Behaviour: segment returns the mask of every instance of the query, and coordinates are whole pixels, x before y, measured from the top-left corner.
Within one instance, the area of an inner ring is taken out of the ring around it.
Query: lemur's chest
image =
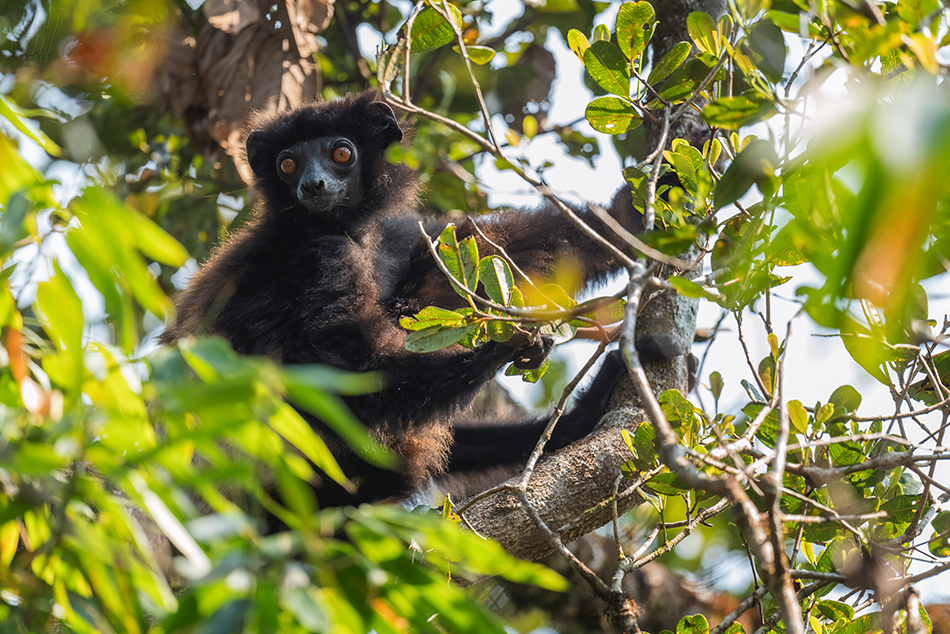
[[[311,241],[304,247],[282,251],[269,250],[258,255],[257,266],[245,268],[218,314],[217,330],[231,340],[239,351],[248,354],[265,354],[284,362],[327,362],[327,354],[337,355],[337,349],[345,342],[356,354],[363,346],[368,332],[377,326],[382,314],[377,302],[378,291],[373,275],[372,257],[359,245],[343,236]]]

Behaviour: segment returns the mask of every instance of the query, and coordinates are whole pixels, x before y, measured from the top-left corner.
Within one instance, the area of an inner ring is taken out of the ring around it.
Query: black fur
[[[539,419],[513,425],[467,424],[458,431],[451,454],[453,418],[506,363],[522,356],[539,362],[548,350],[527,350],[492,342],[473,351],[458,346],[427,354],[410,353],[402,347],[406,334],[397,320],[429,305],[455,309],[463,305],[433,261],[417,226],[416,176],[405,166],[386,163],[384,150],[403,136],[390,108],[368,93],[316,104],[256,122],[247,142],[247,159],[255,175],[254,189],[259,200],[254,219],[217,249],[177,301],[177,320],[161,337],[166,344],[193,333],[223,335],[239,353],[270,356],[281,363],[319,363],[350,371],[379,371],[386,379],[383,391],[345,400],[376,437],[403,458],[399,474],[368,466],[318,421],[311,419],[358,490],[354,496],[331,484],[317,483],[320,504],[327,506],[406,496],[445,467],[461,472],[525,459],[546,423]],[[506,212],[468,220],[458,227],[459,239],[475,234],[482,255],[496,251],[475,232],[473,222],[528,272],[549,273],[557,258],[567,257],[577,262],[589,282],[601,280],[618,268],[615,262],[551,208],[523,213]],[[600,416],[623,365],[613,358],[572,412],[561,419],[549,447],[558,448],[588,433]],[[639,218],[625,196],[609,211],[630,230],[639,230]],[[345,140],[356,152],[352,163],[340,166],[325,154]],[[284,175],[278,165],[292,152],[297,171]],[[589,212],[577,210],[594,228],[610,233]],[[429,222],[428,234],[438,235],[446,221]]]

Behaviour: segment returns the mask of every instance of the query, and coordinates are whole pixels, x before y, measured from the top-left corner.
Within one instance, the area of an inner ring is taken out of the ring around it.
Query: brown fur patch
[[[451,446],[453,441],[453,434],[451,428],[445,425],[427,425],[422,428],[414,427],[392,436],[379,439],[403,459],[402,469],[414,488],[420,488],[429,478],[446,470]]]

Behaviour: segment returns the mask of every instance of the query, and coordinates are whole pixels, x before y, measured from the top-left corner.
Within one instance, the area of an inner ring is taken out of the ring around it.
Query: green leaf
[[[22,158],[13,143],[4,135],[0,133],[0,166],[3,166],[3,178],[0,178],[0,206],[6,206],[12,195],[34,188],[44,191],[43,199],[51,206],[55,204],[49,187],[35,187],[44,181],[39,173]],[[34,200],[35,196],[31,195],[27,198]]]
[[[66,232],[71,248],[76,242],[83,255],[79,262],[86,268],[98,268],[104,277],[108,276],[123,290],[128,288],[142,307],[162,317],[172,307],[140,253],[150,254],[158,258],[166,258],[169,264],[182,263],[188,254],[158,226],[150,227],[151,221],[127,206],[110,191],[102,188],[88,187],[70,205],[81,225]],[[156,240],[156,245],[147,244],[150,239]]]
[[[20,241],[28,236],[29,232],[25,222],[31,210],[31,206],[28,200],[20,194],[13,194],[10,198],[0,217],[0,253],[5,254],[12,252]]]
[[[836,621],[841,618],[851,620],[854,616],[854,610],[849,604],[831,600],[821,600],[815,605],[820,613],[826,618],[832,621]]]
[[[856,389],[849,385],[844,385],[837,388],[830,396],[829,401],[846,412],[855,412],[860,405],[862,398],[860,394]]]
[[[584,64],[591,77],[607,92],[624,97],[628,97],[630,88],[630,72],[629,63],[617,46],[606,40],[595,41],[584,53]]]
[[[711,126],[734,130],[770,118],[777,110],[773,102],[762,97],[757,94],[732,97],[723,97],[709,103],[703,108],[703,116]]]
[[[365,427],[352,413],[341,398],[317,388],[310,382],[310,378],[284,368],[284,384],[287,391],[288,399],[296,405],[315,415],[363,459],[372,464],[385,468],[395,468],[398,463],[393,454],[368,433]],[[299,433],[304,442],[311,443],[312,439],[297,430],[287,430]],[[289,422],[283,419],[282,423]]]
[[[64,375],[56,378],[62,381],[65,387],[77,391],[73,396],[78,396],[83,374],[83,358],[82,335],[84,324],[82,303],[69,280],[59,267],[58,263],[54,262],[55,274],[48,280],[38,285],[36,297],[37,307],[45,319],[44,327],[65,364],[63,368]]]
[[[682,297],[701,299],[709,299],[715,302],[718,298],[713,294],[698,284],[689,279],[677,276],[671,276],[668,281]]]
[[[868,330],[852,320],[848,320],[841,328],[841,339],[846,349],[854,360],[867,372],[884,385],[891,385],[887,375],[883,368],[886,362],[893,359],[893,352],[881,341],[872,336]]]
[[[740,0],[737,4],[744,17],[750,20],[756,16],[762,9],[771,6],[771,0]]]
[[[791,431],[794,433],[803,434],[807,432],[808,422],[808,413],[800,401],[796,400],[788,401],[787,408]]]
[[[748,144],[725,171],[716,187],[714,198],[714,205],[718,209],[737,201],[754,185],[759,185],[760,190],[767,191],[774,188],[777,159],[771,144],[763,140],[757,140]]]
[[[478,256],[477,245],[472,237],[463,239],[460,244],[457,240],[454,225],[450,224],[441,233],[438,249],[439,257],[448,270],[455,278],[464,283],[467,288],[474,291],[478,283]],[[467,298],[468,294],[453,282],[452,287],[460,296]]]
[[[655,85],[665,79],[675,70],[681,67],[687,58],[691,49],[691,45],[686,42],[680,42],[672,47],[668,53],[662,57],[660,61],[655,65],[649,76],[648,81],[649,85]]]
[[[590,44],[586,36],[576,29],[570,29],[568,33],[567,40],[569,46],[572,51],[583,64],[585,51],[590,48]]]
[[[539,297],[532,297],[532,301],[537,301],[536,305],[540,305],[552,309],[565,309],[574,307],[577,303],[563,288],[556,284],[555,283],[545,284],[538,288],[540,295]]]
[[[621,432],[622,438],[629,451],[633,454],[636,452],[635,445],[634,436],[625,428],[621,428]]]
[[[377,55],[377,79],[381,86],[389,86],[396,78],[403,69],[405,60],[405,43],[402,39],[398,44],[385,46]]]
[[[596,26],[593,31],[592,38],[592,43],[595,43],[599,41],[603,41],[610,42],[611,36],[609,29],[606,25],[601,24]]]
[[[543,1],[538,8],[542,13],[566,13],[578,10],[577,0],[543,0]]]
[[[479,277],[489,298],[499,304],[510,307],[511,290],[514,285],[514,280],[512,272],[507,262],[500,256],[493,255],[483,258],[479,263]]]
[[[766,256],[769,262],[777,266],[794,266],[806,262],[808,257],[801,247],[798,240],[799,229],[790,222],[780,230],[770,242],[766,250]]]
[[[657,455],[655,445],[655,431],[653,426],[650,422],[643,421],[637,427],[634,436],[633,448],[631,450],[635,466],[641,471],[646,471],[652,468],[657,462]]]
[[[718,403],[724,386],[724,382],[719,371],[714,371],[710,373],[709,380],[709,388],[714,397],[715,401]]]
[[[690,13],[687,19],[687,29],[690,37],[697,47],[699,51],[718,57],[722,51],[722,43],[719,38],[719,34],[716,22],[710,15],[704,12],[697,11]]]
[[[467,45],[466,48],[469,58],[472,62],[478,65],[484,65],[490,62],[496,55],[496,51],[489,47],[473,45]],[[461,54],[461,50],[459,46],[454,46],[453,50],[457,53]]]
[[[658,399],[663,410],[670,424],[674,427],[680,427],[691,422],[697,408],[690,402],[676,389],[670,389],[662,393]]]
[[[478,329],[478,325],[469,325],[453,328],[444,328],[440,326],[433,326],[412,332],[405,338],[404,347],[411,352],[423,353],[436,351],[460,342]]]
[[[532,384],[537,383],[546,373],[550,365],[550,359],[546,359],[536,368],[528,369],[520,372],[523,381]]]
[[[756,65],[771,82],[777,83],[781,81],[784,71],[787,54],[787,49],[782,31],[776,24],[768,20],[760,20],[753,25],[741,49],[745,53],[755,61]]]
[[[709,625],[705,616],[698,614],[697,615],[687,616],[682,618],[677,625],[676,634],[707,634],[709,631]]]
[[[510,340],[514,335],[516,331],[514,326],[511,322],[500,320],[492,320],[487,323],[487,333],[489,338],[494,342],[504,343]]]
[[[286,403],[282,403],[270,418],[270,425],[294,447],[302,453],[316,466],[337,483],[344,485],[349,482],[321,437],[316,434],[296,410]]]
[[[946,557],[950,556],[950,511],[942,511],[935,516],[931,525],[934,533],[928,543],[928,547],[931,553],[938,557]]]
[[[62,156],[62,149],[48,137],[42,130],[38,129],[34,130],[27,122],[29,119],[10,95],[0,95],[0,115],[4,118],[19,131],[39,145],[50,155],[58,157]]]
[[[431,7],[426,7],[415,17],[410,35],[410,49],[412,53],[422,52],[436,49],[452,41],[455,37],[454,30],[447,20],[437,11]],[[462,16],[458,8],[445,2],[442,6],[448,5],[453,21],[458,27],[462,27]]]
[[[832,419],[834,412],[834,404],[827,403],[816,409],[815,414],[815,424],[820,427]]]
[[[883,503],[878,509],[887,513],[886,521],[896,523],[907,523],[911,521],[916,514],[920,505],[920,499],[918,495],[911,495],[900,495]]]
[[[543,325],[541,332],[543,334],[552,337],[555,345],[563,343],[572,339],[576,333],[577,327],[570,322],[560,321]]]
[[[385,527],[387,534],[396,534],[407,542],[411,541],[419,546],[422,552],[431,553],[430,561],[443,570],[459,564],[477,576],[500,576],[510,581],[527,584],[554,591],[564,591],[570,588],[568,582],[557,573],[539,564],[519,560],[506,553],[496,542],[485,539],[469,531],[464,531],[449,522],[444,522],[438,514],[433,515],[409,514],[392,505],[365,505],[354,511],[355,519],[363,521],[367,519],[375,520],[380,528]],[[405,556],[413,556],[401,542],[397,542],[398,551]],[[471,630],[461,626],[450,631],[482,631],[476,622]],[[424,610],[423,622],[432,615],[429,611]],[[444,577],[438,577],[439,581],[445,582]]]
[[[662,495],[680,495],[690,491],[690,487],[678,479],[675,473],[667,472],[655,475],[646,482],[645,486],[652,490],[656,493]]]
[[[649,2],[642,1],[640,2],[626,2],[619,7],[616,23],[616,31],[619,48],[628,59],[632,61],[639,57],[645,49],[646,45],[653,33],[655,21],[655,11]]]
[[[705,164],[704,158],[698,150],[687,143],[674,141],[673,150],[663,154],[675,169],[681,185],[691,195],[703,200],[712,187],[712,178]]]
[[[674,103],[684,101],[692,96],[698,86],[708,74],[709,68],[699,58],[687,62],[682,66],[674,70],[664,82],[660,88],[660,97]]]
[[[431,306],[423,309],[413,317],[404,317],[400,319],[400,326],[407,330],[416,331],[433,326],[448,327],[453,327],[461,325],[465,318],[461,313]]]
[[[186,249],[174,238],[163,229],[150,219],[133,209],[127,207],[126,219],[135,239],[135,244],[142,254],[158,262],[175,267],[180,267],[188,260],[190,256]]]
[[[637,127],[642,123],[642,119],[631,104],[620,98],[607,96],[595,99],[586,107],[585,116],[592,127],[597,131],[609,134],[622,134]]]
[[[468,237],[459,242],[459,251],[462,276],[459,278],[466,283],[467,288],[476,289],[479,280],[478,273],[479,257],[477,244],[474,237]]]

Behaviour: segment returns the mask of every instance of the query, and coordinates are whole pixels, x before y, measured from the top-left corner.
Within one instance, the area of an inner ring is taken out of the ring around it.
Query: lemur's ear
[[[264,167],[259,164],[264,154],[266,144],[264,130],[256,129],[250,132],[245,142],[247,162],[256,176],[262,176],[261,171]]]
[[[367,124],[373,127],[382,140],[383,147],[387,147],[393,143],[401,141],[403,137],[403,133],[396,120],[395,114],[390,106],[383,102],[377,101],[368,104],[366,114]]]

